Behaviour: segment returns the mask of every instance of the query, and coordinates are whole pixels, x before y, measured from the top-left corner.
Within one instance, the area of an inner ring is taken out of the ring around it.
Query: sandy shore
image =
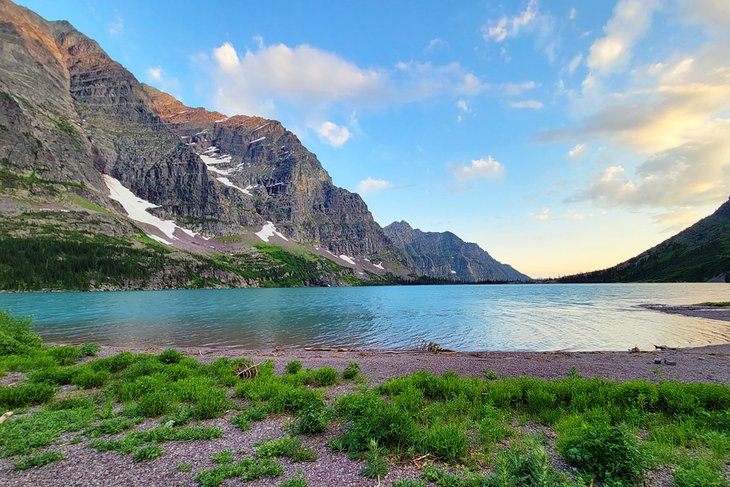
[[[207,363],[221,357],[247,357],[257,362],[275,360],[277,372],[282,372],[286,363],[292,360],[300,360],[304,367],[314,368],[331,365],[341,371],[349,362],[358,362],[371,384],[377,384],[391,377],[405,375],[421,370],[426,370],[439,374],[446,371],[453,371],[466,376],[481,376],[485,369],[492,370],[502,377],[527,376],[551,379],[568,376],[573,366],[584,377],[600,376],[609,379],[620,381],[639,379],[656,380],[660,378],[690,382],[705,382],[730,384],[730,344],[705,347],[633,352],[447,352],[433,353],[417,351],[404,351],[280,348],[269,350],[248,350],[240,348],[178,348],[181,352]],[[108,356],[124,351],[158,353],[163,350],[158,348],[137,349],[103,346],[100,356]],[[663,362],[657,365],[656,360]]]
[[[643,308],[666,313],[675,314],[691,317],[695,317],[725,321],[730,321],[730,306],[708,306],[700,304],[692,305],[675,306],[660,304],[648,304],[640,306]]]

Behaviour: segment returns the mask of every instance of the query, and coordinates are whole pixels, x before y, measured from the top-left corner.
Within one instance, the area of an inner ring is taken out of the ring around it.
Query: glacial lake
[[[640,304],[689,304],[730,299],[730,284],[704,283],[699,284],[498,285],[360,287],[352,288],[240,289],[66,293],[0,293],[0,308],[18,316],[32,316],[34,330],[50,342],[76,343],[87,342],[132,347],[235,346],[253,349],[281,347],[336,347],[382,349],[416,348],[422,340],[437,342],[444,348],[466,351],[489,350],[625,350],[634,346],[653,350],[653,345],[696,346],[730,342],[730,322],[672,315],[643,309]]]

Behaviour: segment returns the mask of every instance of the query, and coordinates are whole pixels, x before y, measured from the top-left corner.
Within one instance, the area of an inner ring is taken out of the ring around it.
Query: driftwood
[[[245,359],[239,362],[233,372],[243,380],[254,379],[257,375],[258,371],[257,367],[263,363],[254,364],[251,360]]]
[[[6,421],[13,415],[13,411],[9,411],[0,416],[0,424],[4,423]]]

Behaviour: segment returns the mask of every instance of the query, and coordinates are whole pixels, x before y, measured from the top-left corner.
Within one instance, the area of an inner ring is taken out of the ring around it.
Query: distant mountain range
[[[517,271],[510,266],[497,261],[475,243],[467,243],[451,232],[423,232],[418,229],[414,229],[405,221],[392,223],[384,228],[386,234],[397,248],[410,258],[417,274],[435,278],[442,278],[446,276],[452,279],[467,282],[496,281],[526,281],[531,279],[527,276]]]
[[[8,0],[0,1],[0,289],[108,289],[246,286],[349,285],[398,282],[422,275],[467,281],[527,279],[524,275],[496,261],[474,244],[466,244],[454,235],[421,233],[414,241],[380,227],[359,195],[335,186],[315,155],[279,122],[252,116],[233,116],[187,107],[171,96],[138,82],[123,66],[109,58],[99,45],[63,21],[49,22]]]
[[[707,281],[730,282],[730,199],[722,205],[711,215],[701,220],[683,231],[635,257],[608,269],[562,277],[559,282],[587,283],[616,282],[671,282],[675,281],[702,282]]]

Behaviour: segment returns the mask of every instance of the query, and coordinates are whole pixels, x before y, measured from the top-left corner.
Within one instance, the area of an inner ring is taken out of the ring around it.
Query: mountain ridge
[[[426,276],[434,278],[449,278],[466,282],[499,281],[529,281],[530,277],[517,271],[509,265],[498,262],[476,244],[463,241],[460,237],[451,232],[425,232],[413,228],[404,220],[390,224],[384,228],[391,241],[411,258],[417,271]]]
[[[561,277],[556,281],[568,283],[633,282],[639,281],[656,282],[682,281],[687,282],[730,282],[730,199],[725,202],[712,214],[700,220],[686,229],[628,260],[606,269]]]

